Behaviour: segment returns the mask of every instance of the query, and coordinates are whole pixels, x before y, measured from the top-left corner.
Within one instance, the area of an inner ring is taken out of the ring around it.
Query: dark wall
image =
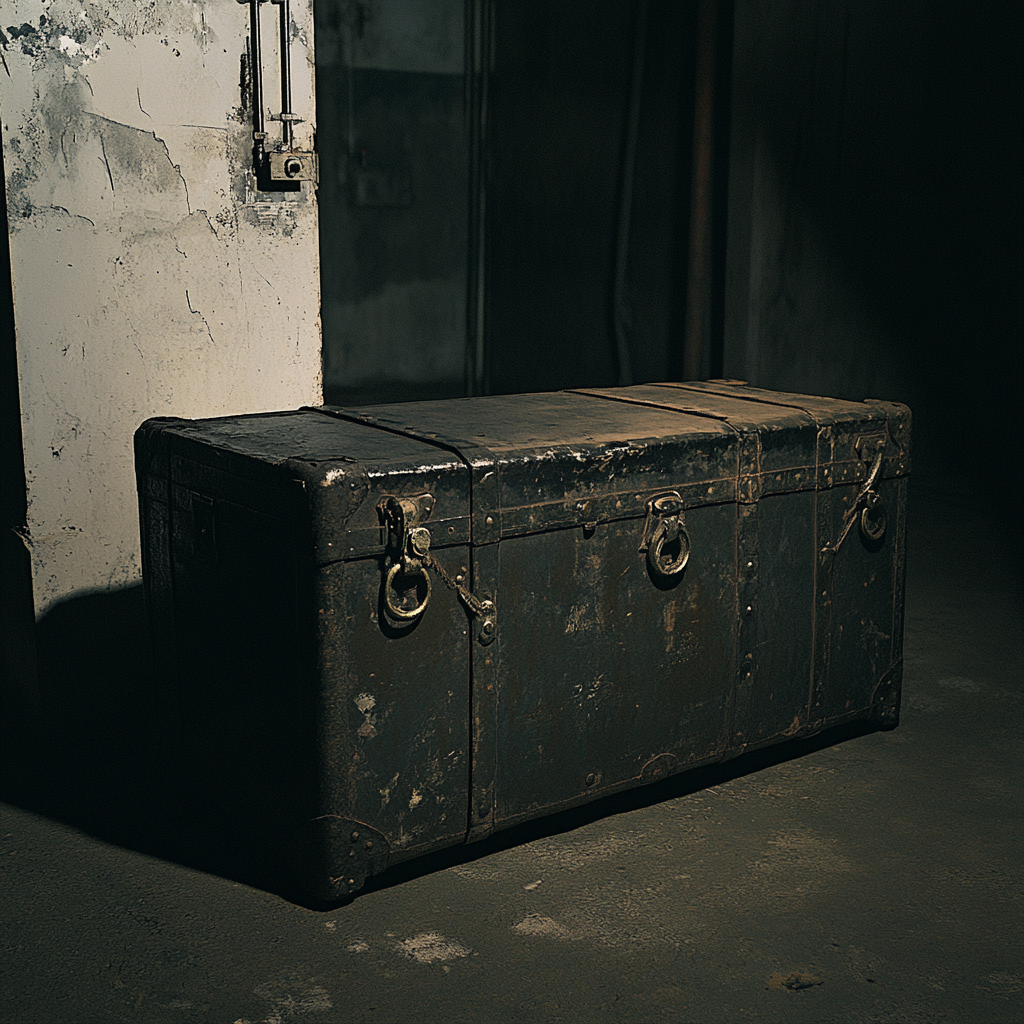
[[[461,0],[423,0],[412,6],[390,0],[319,0],[315,3],[320,215],[320,263],[326,400],[348,402],[443,397],[462,393],[464,376],[468,211],[468,149],[463,68],[463,5]]]
[[[966,478],[1003,479],[1003,494],[1020,493],[1022,341],[1022,123],[1022,4],[985,2],[966,6],[949,2],[840,0],[762,3],[740,0],[736,6],[729,210],[729,253],[725,325],[726,373],[768,387],[856,398],[869,396],[902,400],[913,408],[918,465],[954,475],[953,488]]]
[[[613,384],[625,378],[641,381],[677,376],[680,363],[691,155],[694,60],[694,5],[655,0],[645,4],[623,0],[526,1],[497,6],[487,128],[486,318],[488,390],[501,393]],[[616,274],[621,261],[625,270],[626,367],[614,327]],[[640,83],[639,111],[631,154],[630,117],[632,91]]]
[[[513,5],[484,0],[430,0],[407,9],[389,0],[317,0],[317,83],[325,385],[328,401],[400,400],[475,391],[506,393],[679,377],[681,368],[692,153],[696,5],[664,0],[521,0]],[[470,83],[441,44],[450,45],[455,23],[484,26],[481,40],[463,34],[464,53],[479,55],[487,80]],[[476,317],[476,247],[483,247],[483,369],[477,371],[476,346],[465,379],[462,365]],[[485,212],[481,229],[470,213],[478,199],[470,154],[479,139]]]
[[[694,83],[698,4],[656,0],[519,0],[515,3],[467,0],[466,11],[490,11],[493,40],[483,46],[488,74],[485,124],[477,125],[462,74],[413,70],[419,29],[395,2],[317,0],[325,362],[329,386],[353,389],[379,378],[406,384],[388,397],[426,397],[445,376],[449,394],[461,393],[458,366],[474,281],[465,274],[477,238],[470,215],[469,154],[475,131],[484,129],[484,369],[481,389],[498,393],[682,377],[694,122]],[[722,0],[717,66],[732,69],[730,88],[716,92],[720,165],[728,168],[728,186],[714,195],[717,254],[725,250],[722,292],[712,297],[712,335],[722,346],[702,362],[705,374],[735,376],[779,390],[903,400],[915,412],[918,466],[949,466],[975,477],[1006,475],[1019,494],[1021,435],[1017,393],[1022,377],[1022,35],[1023,4],[990,0],[965,7],[947,0]],[[462,3],[431,0],[415,7],[453,25]],[[438,38],[425,31],[421,47],[429,69]],[[388,59],[389,35],[404,38],[401,61]],[[629,112],[637,80],[641,97],[633,137]]]

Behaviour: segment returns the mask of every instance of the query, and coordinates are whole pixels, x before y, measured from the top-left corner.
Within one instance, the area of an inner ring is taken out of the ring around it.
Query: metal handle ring
[[[860,515],[860,528],[865,537],[871,541],[879,541],[886,532],[888,516],[886,507],[877,492],[869,491],[867,495],[867,502]]]
[[[425,610],[429,601],[431,592],[431,582],[426,569],[421,565],[415,565],[410,568],[405,567],[401,561],[396,561],[389,570],[385,579],[385,587],[384,591],[385,603],[390,614],[399,620],[408,621],[419,617]],[[421,603],[412,609],[405,609],[398,606],[393,602],[392,596],[393,590],[392,585],[396,577],[402,573],[406,573],[410,575],[417,573],[422,575],[426,583],[426,593]]]
[[[677,526],[677,533],[674,537],[669,537],[669,522],[661,519],[656,528],[647,552],[647,559],[652,572],[660,576],[671,576],[679,574],[686,566],[690,552],[690,541],[686,530],[681,526]],[[673,559],[663,559],[662,554],[664,546],[673,539],[678,539],[680,547],[678,555]]]

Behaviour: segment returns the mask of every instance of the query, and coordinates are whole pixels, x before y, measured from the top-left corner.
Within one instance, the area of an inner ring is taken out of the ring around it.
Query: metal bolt
[[[752,614],[752,605],[748,605],[746,608],[746,614],[748,615]]]
[[[352,841],[356,841],[359,839],[359,835],[358,831],[356,831],[352,833],[351,837]]]
[[[495,630],[495,623],[491,620],[485,620],[481,628],[483,633],[487,635],[492,635]]]
[[[352,886],[355,885],[355,880],[351,878],[349,879],[348,880],[348,885]]]
[[[492,516],[487,516],[485,520],[486,525],[493,525],[494,520]]]
[[[586,778],[586,784],[588,787],[593,785],[596,781],[596,777],[594,773],[589,773]]]
[[[367,850],[371,850],[373,846],[373,844],[372,840],[370,840],[365,843],[365,847],[363,847]]]

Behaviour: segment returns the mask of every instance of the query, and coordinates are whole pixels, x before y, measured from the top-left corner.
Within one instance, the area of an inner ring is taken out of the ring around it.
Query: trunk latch
[[[679,493],[674,491],[652,497],[646,503],[647,516],[639,552],[646,552],[648,565],[654,576],[669,577],[680,574],[686,566],[690,553],[690,540],[684,524],[683,502]]]
[[[431,536],[428,528],[422,524],[429,516],[434,504],[433,495],[425,494],[412,498],[387,496],[378,504],[378,512],[388,532],[387,545],[389,552],[384,582],[384,603],[390,616],[402,623],[417,619],[426,609],[431,593],[431,583],[427,568],[436,573],[446,587],[456,592],[470,613],[480,620],[477,638],[482,645],[490,644],[496,637],[496,608],[492,601],[478,599],[465,587],[451,577],[430,552]],[[399,590],[399,583],[415,580],[417,576],[422,581],[423,593],[417,588],[411,607]]]
[[[433,507],[434,499],[432,495],[426,494],[411,498],[386,497],[378,506],[380,517],[388,532],[387,541],[389,567],[386,571],[384,582],[384,600],[388,613],[398,622],[409,622],[421,616],[429,603],[431,588],[430,578],[421,560],[428,555],[431,539],[429,530],[420,524],[428,517]],[[422,580],[422,590],[416,583],[416,576]],[[399,588],[399,582],[412,585]]]
[[[882,467],[886,445],[886,434],[859,437],[855,446],[860,461],[870,464],[866,481],[853,503],[843,516],[844,529],[837,542],[822,549],[820,562],[827,569],[855,524],[859,522],[861,532],[866,540],[873,543],[881,540],[887,529],[888,515],[884,502],[875,488]]]

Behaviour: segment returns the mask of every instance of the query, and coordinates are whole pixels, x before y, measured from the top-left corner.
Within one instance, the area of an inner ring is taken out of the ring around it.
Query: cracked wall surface
[[[68,595],[129,584],[140,579],[137,510],[131,444],[135,428],[153,414],[200,417],[316,404],[321,398],[317,215],[314,191],[257,194],[251,183],[251,122],[239,75],[248,33],[248,7],[229,0],[111,0],[100,2],[5,0],[0,18],[0,93],[28,506],[26,543],[31,546],[36,616]],[[314,126],[311,0],[292,0],[292,109],[306,120],[296,127],[296,148],[312,148]],[[274,114],[279,110],[277,6],[267,4],[264,17],[265,97]]]

